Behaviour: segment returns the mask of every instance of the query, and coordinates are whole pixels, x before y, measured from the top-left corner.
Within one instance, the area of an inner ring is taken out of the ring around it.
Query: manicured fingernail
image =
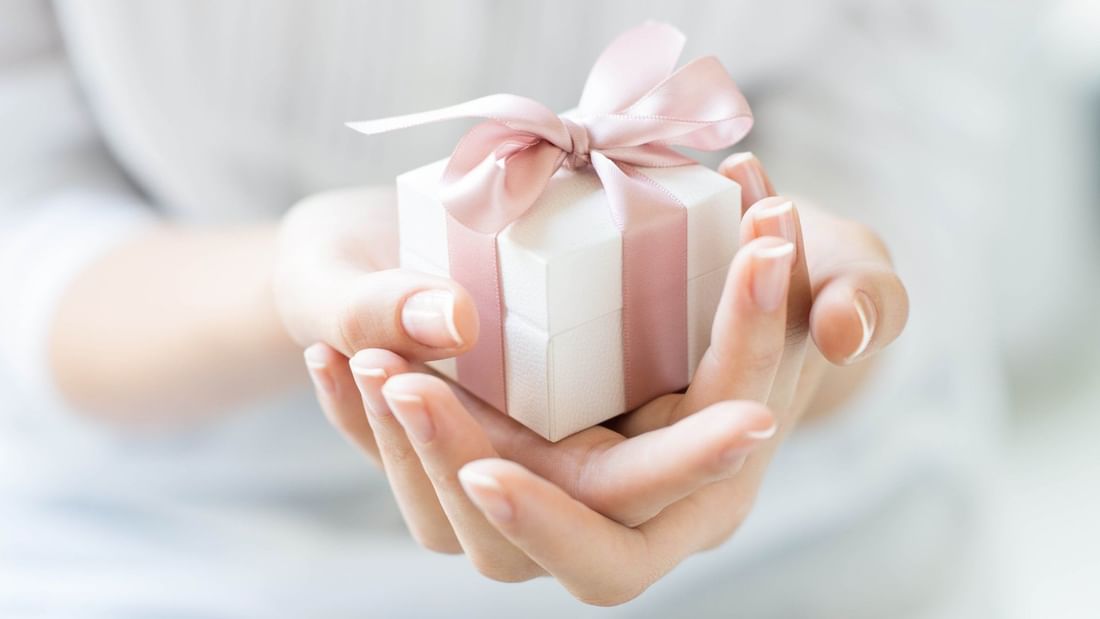
[[[317,390],[331,396],[335,395],[336,389],[336,384],[329,372],[328,368],[329,358],[322,344],[315,344],[306,348],[303,353],[308,372],[314,385]]]
[[[794,244],[789,242],[778,246],[756,249],[753,254],[752,294],[755,302],[764,311],[769,312],[777,310],[782,304],[786,296],[789,285],[791,267],[794,251]]]
[[[417,395],[405,394],[390,394],[383,390],[383,394],[390,409],[412,439],[419,443],[424,444],[429,442],[434,438],[435,432],[434,425],[427,411],[424,400]]]
[[[445,290],[425,290],[412,295],[404,303],[401,314],[402,325],[409,336],[424,345],[436,348],[453,348],[462,346],[463,340],[456,325],[454,313],[455,297],[452,292]]]
[[[350,361],[350,368],[355,375],[366,377],[375,380],[380,379],[384,380],[390,376],[385,369],[371,365],[363,356],[365,351],[361,351],[353,356]]]
[[[854,305],[862,330],[861,340],[856,350],[846,358],[846,362],[851,363],[857,360],[865,353],[868,348],[873,336],[877,321],[877,312],[873,302],[867,294],[860,290],[855,293],[853,300]]]
[[[760,199],[774,195],[774,189],[759,160],[750,152],[745,152],[733,156],[727,160],[725,171],[726,175],[739,184],[742,189],[742,196],[743,208],[746,209]]]
[[[778,426],[774,423],[767,428],[760,430],[752,430],[744,432],[740,440],[724,452],[721,457],[723,464],[733,473],[741,469],[748,455],[762,443],[773,437],[777,432]]]
[[[389,376],[388,372],[384,368],[369,366],[362,357],[362,351],[351,358],[349,366],[360,389],[368,413],[374,417],[380,419],[390,415],[389,409],[385,402],[378,400],[377,391]]]
[[[459,480],[468,495],[478,508],[482,510],[490,520],[498,522],[508,522],[514,517],[514,509],[511,503],[505,495],[501,486],[495,478],[463,467],[458,474]]]
[[[751,430],[744,433],[744,436],[754,442],[762,442],[774,437],[778,430],[778,424],[773,423],[768,427],[761,430]]]
[[[756,237],[773,236],[781,238],[792,243],[797,242],[794,215],[794,207],[793,202],[788,201],[772,206],[760,206],[753,210],[753,229]]]

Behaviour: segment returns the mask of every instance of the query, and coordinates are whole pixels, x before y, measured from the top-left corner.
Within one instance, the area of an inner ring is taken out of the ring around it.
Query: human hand
[[[414,372],[403,357],[381,350],[362,351],[351,362],[354,378],[339,354],[324,345],[311,349],[311,369],[327,413],[354,440],[380,456],[412,533],[424,546],[441,551],[465,550],[481,572],[500,580],[520,580],[550,572],[581,600],[608,605],[631,599],[686,556],[727,539],[747,514],[776,444],[774,416],[761,405],[727,400],[744,399],[771,402],[778,412],[781,435],[792,428],[817,384],[803,376],[806,326],[820,310],[810,311],[810,272],[806,266],[797,212],[783,200],[769,199],[750,209],[741,230],[744,247],[734,261],[714,326],[711,347],[686,393],[666,396],[612,422],[552,444],[436,378]],[[823,318],[818,330],[827,335],[837,328]],[[880,330],[878,348],[894,337]],[[364,406],[371,413],[362,424]]]
[[[280,226],[274,284],[277,309],[289,335],[302,346],[322,341],[348,357],[360,349],[379,347],[393,350],[414,361],[452,357],[465,351],[477,340],[477,312],[469,295],[452,280],[397,268],[396,197],[391,189],[374,187],[321,193],[302,200],[287,213]]]

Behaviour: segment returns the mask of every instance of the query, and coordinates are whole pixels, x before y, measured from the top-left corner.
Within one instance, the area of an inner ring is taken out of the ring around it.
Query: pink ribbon
[[[688,384],[687,334],[687,216],[685,206],[671,193],[635,168],[685,166],[696,162],[670,147],[680,146],[709,151],[725,148],[740,140],[752,126],[751,110],[730,76],[715,57],[701,57],[674,71],[686,37],[672,26],[650,21],[618,36],[599,57],[588,76],[577,111],[561,117],[536,101],[510,94],[497,94],[428,112],[348,124],[367,135],[452,119],[472,117],[487,119],[466,133],[454,150],[440,181],[440,198],[447,212],[451,277],[467,288],[478,304],[481,334],[475,348],[457,359],[459,381],[473,393],[502,411],[506,411],[502,301],[495,236],[530,209],[559,167],[577,170],[591,165],[605,189],[612,218],[622,234],[623,354],[627,411],[659,395],[677,390]]]

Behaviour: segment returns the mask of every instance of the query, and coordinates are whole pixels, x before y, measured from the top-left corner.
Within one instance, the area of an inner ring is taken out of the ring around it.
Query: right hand
[[[302,199],[286,214],[280,228],[273,287],[278,313],[289,336],[302,347],[324,343],[324,354],[316,346],[305,351],[312,379],[330,388],[318,388],[319,401],[330,422],[354,439],[358,446],[378,461],[378,449],[364,415],[339,415],[331,412],[346,410],[338,401],[353,394],[340,391],[326,373],[316,371],[338,357],[346,367],[347,359],[360,350],[377,347],[398,351],[408,359],[423,361],[457,356],[476,343],[478,328],[476,308],[470,295],[451,279],[398,269],[398,250],[396,196],[392,188],[366,187],[325,192]]]
[[[478,325],[475,306],[469,294],[451,279],[398,269],[396,198],[391,188],[369,187],[320,193],[300,201],[285,215],[280,230],[273,287],[278,312],[290,337],[304,347],[321,341],[348,357],[365,348],[391,349],[410,359],[420,361],[452,357],[465,351],[476,341]]]

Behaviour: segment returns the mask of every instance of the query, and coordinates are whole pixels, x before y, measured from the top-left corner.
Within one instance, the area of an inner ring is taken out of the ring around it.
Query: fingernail
[[[351,360],[349,365],[359,387],[368,413],[374,417],[379,419],[389,416],[390,412],[384,401],[377,401],[377,390],[389,376],[387,371],[383,368],[368,366],[358,353]],[[370,381],[371,384],[364,385],[364,381]]]
[[[778,425],[774,423],[764,430],[752,430],[744,432],[740,440],[734,445],[728,448],[721,456],[722,464],[733,473],[740,471],[748,455],[762,443],[773,437],[777,433]]]
[[[468,495],[478,508],[482,510],[490,520],[498,522],[508,522],[514,517],[514,509],[511,503],[504,494],[502,487],[495,478],[463,467],[458,474],[459,480]]]
[[[315,388],[316,389],[330,396],[335,395],[336,387],[335,382],[328,371],[328,356],[322,344],[315,344],[306,348],[303,353],[307,369]]]
[[[793,202],[788,201],[772,206],[760,206],[753,210],[753,229],[756,237],[773,236],[781,238],[792,243],[797,243],[794,215],[794,207]]]
[[[743,211],[760,199],[774,195],[774,189],[759,160],[750,151],[732,156],[727,162],[726,175],[739,184],[742,189],[742,197]]]
[[[452,292],[445,290],[425,290],[410,296],[404,303],[401,314],[402,324],[407,334],[420,343],[435,348],[452,348],[462,346],[463,341],[455,322],[454,312],[455,298]]]
[[[794,251],[794,244],[789,242],[778,246],[756,249],[753,255],[753,269],[752,292],[755,303],[764,311],[769,312],[777,310],[783,302],[789,286],[791,265]]]
[[[383,389],[383,394],[390,409],[409,435],[418,443],[425,444],[431,441],[435,434],[435,429],[422,398],[418,396],[409,394],[388,394]]]
[[[762,430],[752,430],[745,432],[743,436],[754,442],[762,442],[774,437],[778,430],[778,425],[773,422],[770,426]]]
[[[868,295],[864,292],[860,290],[855,293],[853,301],[856,312],[861,326],[862,332],[861,340],[856,350],[846,358],[846,363],[851,363],[855,361],[865,353],[872,339],[877,320],[877,313],[874,304]]]

